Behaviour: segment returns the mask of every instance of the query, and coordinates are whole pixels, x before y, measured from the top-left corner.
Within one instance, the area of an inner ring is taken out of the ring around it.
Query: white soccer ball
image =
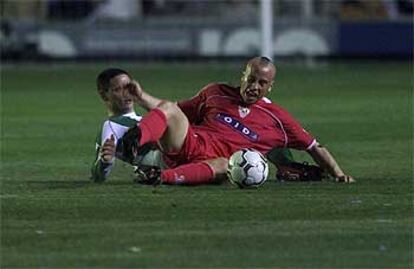
[[[161,152],[158,150],[149,150],[144,156],[140,156],[140,158],[142,158],[139,163],[139,165],[152,166],[157,166],[159,167],[163,166],[162,163]]]
[[[266,158],[259,152],[255,150],[251,149],[242,149],[232,154],[229,160],[228,168],[227,172],[230,182],[236,185],[241,188],[257,187],[263,184],[267,179],[269,168]]]

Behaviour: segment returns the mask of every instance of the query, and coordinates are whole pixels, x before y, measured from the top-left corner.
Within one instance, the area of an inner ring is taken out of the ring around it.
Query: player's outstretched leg
[[[172,169],[167,169],[162,171],[158,168],[154,167],[139,167],[136,171],[137,178],[135,182],[143,184],[155,185],[161,183],[171,185],[196,185],[222,182],[225,178],[228,162],[228,160],[224,158],[216,158],[218,159],[209,160],[201,162],[182,165]]]

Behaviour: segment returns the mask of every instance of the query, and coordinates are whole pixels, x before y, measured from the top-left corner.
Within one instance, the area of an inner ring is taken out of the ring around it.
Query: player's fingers
[[[335,178],[335,181],[339,183],[341,183],[345,182],[345,180],[346,176],[344,175],[345,176],[340,176]]]
[[[102,148],[102,154],[114,154],[115,152],[114,148],[112,147],[104,147],[106,148]]]
[[[108,141],[107,145],[111,147],[115,147],[115,141],[111,139],[111,140]]]
[[[115,142],[113,136],[109,137],[111,138],[106,139],[103,145],[103,147],[107,147],[109,146],[113,147],[115,146]]]
[[[102,147],[102,152],[115,152],[116,150],[116,148],[114,144],[107,144]]]
[[[101,155],[115,155],[116,150],[115,146],[111,145],[104,145],[101,149]]]
[[[101,159],[102,159],[107,162],[111,161],[115,156],[115,151],[113,150],[107,149],[103,149],[101,152]]]
[[[140,99],[142,95],[142,89],[140,85],[137,81],[134,80],[130,83],[129,83],[127,88],[129,93],[134,97],[138,99]]]
[[[140,85],[138,81],[134,80],[132,82],[135,86],[138,91],[142,91],[141,85]]]
[[[102,152],[115,152],[115,148],[114,146],[110,144],[105,144],[107,145],[103,145],[101,149]]]
[[[350,176],[347,176],[347,183],[352,183],[356,182],[354,178]]]
[[[336,179],[336,182],[341,183],[354,183],[355,181],[352,177],[347,175],[342,175],[344,176],[336,177],[335,181]]]
[[[129,93],[134,96],[135,96],[137,91],[137,87],[135,83],[131,82],[127,84],[126,87],[125,87],[128,92]]]
[[[102,155],[101,158],[104,162],[112,162],[114,158],[113,156],[109,155]]]

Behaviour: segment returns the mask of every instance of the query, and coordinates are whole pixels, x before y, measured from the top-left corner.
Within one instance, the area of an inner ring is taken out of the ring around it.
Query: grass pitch
[[[276,183],[273,169],[268,183],[256,190],[240,190],[228,185],[191,187],[150,187],[131,184],[132,173],[128,166],[119,162],[110,179],[101,185],[89,181],[89,169],[94,157],[94,138],[106,113],[95,89],[95,78],[98,72],[111,65],[98,64],[42,66],[30,65],[6,66],[2,68],[1,91],[2,95],[1,178],[1,268],[59,268],[186,267],[214,267],[347,268],[413,268],[413,189],[412,66],[408,63],[361,63],[329,64],[312,69],[281,63],[279,67],[276,86],[269,97],[286,108],[332,152],[345,171],[354,176],[358,183],[351,185],[328,183]],[[175,100],[192,96],[205,84],[215,81],[229,81],[237,84],[241,65],[199,64],[129,64],[115,65],[130,70],[148,91],[160,97]],[[298,160],[310,160],[304,153],[294,152]]]

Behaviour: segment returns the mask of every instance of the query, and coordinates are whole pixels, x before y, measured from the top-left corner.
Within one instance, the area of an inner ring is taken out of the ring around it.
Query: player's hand
[[[111,135],[111,137],[105,140],[104,144],[102,146],[100,154],[101,158],[102,161],[106,163],[112,163],[115,157],[116,150],[115,139],[113,135]]]
[[[135,102],[140,101],[142,97],[143,92],[142,88],[138,82],[134,80],[132,80],[127,86],[127,90],[128,92],[133,98]]]
[[[341,175],[343,176],[339,176],[335,178],[335,181],[339,183],[352,183],[356,182],[351,176],[347,175]]]

